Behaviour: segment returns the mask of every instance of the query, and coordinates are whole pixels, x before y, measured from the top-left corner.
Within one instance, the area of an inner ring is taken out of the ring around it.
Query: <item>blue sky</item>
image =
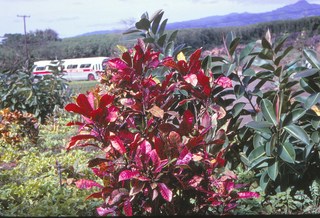
[[[55,30],[61,38],[70,37],[93,31],[112,29],[126,29],[135,21],[139,20],[142,13],[147,12],[151,15],[156,11],[160,9],[164,10],[164,18],[168,18],[169,23],[201,18],[206,16],[223,15],[236,12],[238,13],[245,12],[255,13],[269,11],[297,2],[299,0],[0,0],[0,6],[1,10],[0,17],[0,37],[7,33],[23,33],[23,19],[16,16],[19,15],[27,15],[31,17],[26,19],[27,31],[43,30],[49,28]],[[320,0],[308,0],[309,3],[313,3],[320,4]]]

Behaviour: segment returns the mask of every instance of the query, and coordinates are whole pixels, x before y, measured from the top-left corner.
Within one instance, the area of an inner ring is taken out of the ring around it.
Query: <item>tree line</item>
[[[25,36],[22,34],[5,34],[0,47],[0,71],[19,67],[24,65],[27,58],[30,58],[30,64],[34,61],[46,59],[54,59],[75,58],[101,56],[116,56],[118,52],[116,45],[122,45],[131,46],[136,42],[131,38],[120,33],[104,34],[98,35],[80,36],[61,39],[56,31],[50,29],[38,30],[27,33],[27,46],[25,43]],[[223,36],[232,31],[241,38],[241,43],[247,43],[262,37],[268,29],[276,36],[287,34],[289,39],[296,41],[300,39],[300,44],[294,44],[297,46],[312,46],[320,40],[317,36],[320,31],[320,17],[309,17],[296,20],[285,20],[262,23],[246,26],[238,27],[183,29],[179,30],[176,41],[177,44],[186,44],[194,48],[202,47],[205,51],[223,45]],[[26,46],[28,54],[26,54]],[[304,42],[302,45],[301,40]]]

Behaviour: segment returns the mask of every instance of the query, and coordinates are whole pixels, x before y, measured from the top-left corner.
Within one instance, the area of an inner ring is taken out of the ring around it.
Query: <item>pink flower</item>
[[[229,78],[224,76],[221,76],[215,80],[214,83],[223,87],[224,88],[231,88],[232,86],[232,82]]]

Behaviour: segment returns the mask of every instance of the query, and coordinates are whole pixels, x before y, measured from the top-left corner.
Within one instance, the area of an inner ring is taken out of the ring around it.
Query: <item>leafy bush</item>
[[[225,110],[219,103],[226,107],[227,102],[216,100],[221,92],[232,88],[231,80],[225,76],[220,75],[216,77],[211,73],[210,65],[200,61],[201,49],[194,51],[187,60],[181,52],[183,46],[174,47],[175,32],[168,39],[163,31],[166,21],[159,23],[164,12],[160,11],[150,19],[146,13],[136,25],[137,29],[128,32],[144,32],[146,37],[144,41],[151,42],[153,46],[148,46],[140,39],[133,49],[125,51],[122,56],[108,61],[104,84],[110,84],[106,88],[79,95],[74,103],[68,104],[64,109],[82,116],[81,120],[67,123],[71,126],[79,126],[78,135],[72,137],[67,147],[68,150],[77,147],[94,147],[103,152],[101,156],[89,161],[88,165],[103,184],[92,180],[80,180],[76,183],[79,188],[97,188],[101,190],[92,194],[87,198],[102,198],[104,203],[96,209],[99,215],[110,215],[187,214],[225,214],[237,206],[236,201],[242,198],[250,198],[260,196],[256,193],[245,190],[246,184],[236,184],[237,177],[234,173],[224,168],[225,162],[224,156],[229,147],[227,121],[222,121],[226,114]]]
[[[22,113],[18,111],[14,111],[12,112],[7,108],[8,109],[0,110],[0,141],[3,141],[9,144],[15,144],[20,143],[23,139],[24,138],[28,138],[32,143],[36,144],[37,142],[39,130],[38,127],[38,123],[37,119],[34,118],[32,114],[24,113],[23,115]]]
[[[234,85],[234,93],[236,103],[225,117],[231,119],[228,129],[233,130],[235,121],[243,120],[242,127],[237,129],[234,133],[229,135],[231,140],[233,139],[237,146],[233,147],[233,151],[248,167],[248,171],[253,170],[260,179],[260,186],[267,194],[286,191],[288,187],[293,187],[292,192],[302,189],[308,192],[310,182],[317,177],[319,166],[319,153],[317,152],[319,144],[319,123],[320,119],[318,109],[320,101],[319,63],[314,52],[310,50],[304,50],[305,57],[312,65],[314,69],[308,69],[296,60],[289,62],[286,58],[293,47],[283,48],[285,37],[274,42],[269,31],[258,44],[252,43],[248,44],[239,54],[235,52],[240,39],[230,35],[227,43],[229,50],[228,57],[217,59],[224,64],[213,67],[218,71],[223,71],[232,78]]]
[[[58,71],[58,66],[52,66],[52,75],[46,75],[42,77],[35,75],[31,75],[31,70],[21,69],[23,70],[10,71],[4,72],[0,74],[0,109],[8,108],[13,111],[17,110],[23,112],[31,113],[43,123],[45,120],[46,116],[51,115],[56,107],[63,107],[69,98],[66,80],[62,78],[62,72]]]

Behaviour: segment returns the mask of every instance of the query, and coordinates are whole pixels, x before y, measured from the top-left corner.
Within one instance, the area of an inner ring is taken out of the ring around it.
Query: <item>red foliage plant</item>
[[[160,59],[160,54],[139,41],[132,50],[124,52],[121,58],[115,58],[108,61],[108,66],[104,76],[110,80],[101,82],[113,89],[99,89],[95,92],[79,95],[74,103],[70,103],[64,108],[68,111],[82,115],[82,121],[71,122],[67,125],[79,125],[79,133],[71,138],[67,148],[94,146],[103,151],[103,157],[96,158],[89,161],[88,165],[102,183],[83,179],[75,184],[80,188],[90,188],[95,187],[100,189],[86,198],[103,198],[103,203],[97,210],[98,215],[148,215],[207,214],[217,208],[224,213],[236,206],[236,201],[240,198],[258,197],[257,193],[236,191],[244,185],[235,184],[236,176],[232,172],[223,170],[225,163],[224,156],[229,145],[224,145],[227,132],[226,125],[219,122],[225,115],[225,110],[215,102],[215,96],[219,94],[217,90],[221,90],[232,86],[230,78],[225,77],[213,78],[212,71],[201,69],[201,49],[196,50],[187,61],[183,59],[176,61],[171,57]]]

